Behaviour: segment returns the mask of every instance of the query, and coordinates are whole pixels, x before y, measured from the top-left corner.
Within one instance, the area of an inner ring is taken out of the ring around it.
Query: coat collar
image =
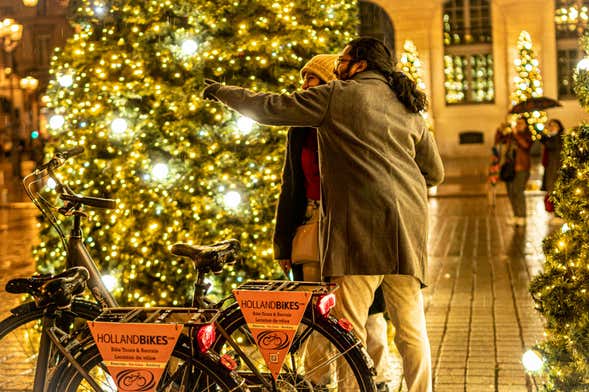
[[[364,71],[357,74],[352,77],[352,80],[359,80],[376,79],[380,80],[386,83],[388,83],[388,82],[384,75],[376,71]]]

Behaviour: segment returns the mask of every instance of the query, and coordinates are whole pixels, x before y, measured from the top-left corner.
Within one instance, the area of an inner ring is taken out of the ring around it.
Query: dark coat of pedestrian
[[[542,164],[544,168],[544,172],[542,180],[542,190],[546,191],[545,202],[545,210],[548,212],[554,212],[554,205],[550,199],[550,195],[554,190],[555,185],[562,162],[561,152],[562,150],[562,137],[564,130],[563,124],[557,119],[550,119],[546,126],[544,135],[541,139],[541,143],[543,144],[542,155]]]

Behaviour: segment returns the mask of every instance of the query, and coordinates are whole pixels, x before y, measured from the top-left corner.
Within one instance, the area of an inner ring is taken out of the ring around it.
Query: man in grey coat
[[[319,157],[321,179],[320,250],[323,276],[338,284],[336,313],[350,321],[360,339],[366,343],[365,325],[375,290],[382,284],[387,310],[396,329],[395,342],[403,359],[404,374],[410,391],[432,391],[431,357],[425,322],[424,305],[421,290],[427,283],[427,241],[428,219],[427,188],[443,182],[444,170],[435,141],[419,112],[425,109],[426,97],[405,74],[394,70],[394,61],[389,51],[380,41],[370,38],[359,38],[350,42],[337,60],[335,70],[338,81],[291,94],[256,93],[239,87],[210,82],[203,93],[205,98],[218,100],[237,111],[263,124],[272,125],[317,127],[318,133]]]

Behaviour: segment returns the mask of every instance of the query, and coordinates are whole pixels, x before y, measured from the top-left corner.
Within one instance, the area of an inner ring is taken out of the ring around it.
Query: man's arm
[[[311,88],[305,91],[289,94],[258,93],[236,86],[227,86],[216,83],[208,87],[204,96],[213,97],[238,112],[262,124],[269,125],[319,127],[327,114],[333,87],[329,84]]]
[[[420,170],[426,181],[426,185],[429,187],[435,186],[441,183],[444,179],[444,168],[442,160],[438,150],[437,145],[432,133],[425,128],[422,139],[416,144],[416,155],[415,159],[420,169]]]

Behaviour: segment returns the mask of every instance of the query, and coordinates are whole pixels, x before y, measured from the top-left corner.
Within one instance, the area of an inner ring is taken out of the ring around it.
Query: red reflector
[[[220,363],[229,370],[234,371],[237,367],[237,363],[229,354],[225,354],[220,357]]]
[[[322,316],[327,317],[329,314],[330,310],[334,307],[336,303],[336,299],[335,294],[331,293],[329,293],[318,298],[316,306],[318,311]]]
[[[214,324],[208,324],[203,326],[198,330],[197,335],[197,341],[200,351],[204,353],[204,352],[208,351],[213,344],[216,338],[215,328]]]
[[[341,327],[348,332],[349,332],[353,329],[353,325],[347,319],[343,318],[342,318],[338,320],[338,323],[340,326]]]

